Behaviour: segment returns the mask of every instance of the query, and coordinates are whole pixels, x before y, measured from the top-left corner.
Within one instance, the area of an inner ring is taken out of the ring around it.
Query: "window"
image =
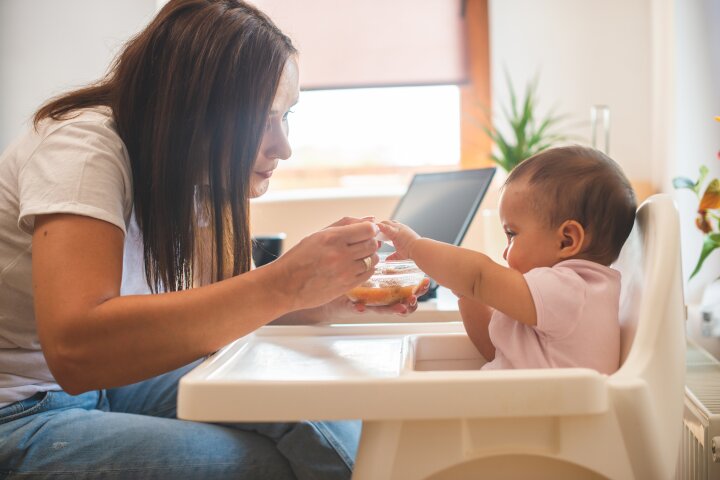
[[[407,185],[413,173],[476,167],[488,165],[491,145],[477,120],[485,113],[479,106],[490,106],[488,20],[488,0],[368,0],[361,2],[329,0],[256,0],[256,4],[292,39],[300,54],[300,101],[290,118],[290,140],[294,155],[278,169],[273,178],[273,190],[300,188]]]
[[[289,118],[290,138],[293,154],[290,160],[282,163],[273,181],[273,188],[295,188],[365,186],[384,184],[406,184],[410,176],[417,171],[448,170],[458,167],[460,159],[460,92],[456,85],[426,86],[303,91]]]

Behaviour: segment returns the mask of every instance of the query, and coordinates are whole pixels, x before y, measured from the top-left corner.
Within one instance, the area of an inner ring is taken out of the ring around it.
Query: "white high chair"
[[[621,301],[622,367],[610,377],[588,369],[555,369],[478,371],[484,361],[457,323],[440,325],[378,325],[314,327],[267,327],[226,347],[182,379],[178,399],[179,417],[204,421],[286,421],[306,419],[326,420],[361,417],[364,423],[353,480],[488,479],[524,478],[543,479],[672,479],[680,440],[684,390],[685,333],[677,210],[668,195],[654,195],[639,208],[636,225],[616,265],[622,273],[623,289]]]

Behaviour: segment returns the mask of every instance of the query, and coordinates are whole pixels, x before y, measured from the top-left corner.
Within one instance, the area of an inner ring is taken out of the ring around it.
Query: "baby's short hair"
[[[608,266],[616,260],[633,227],[637,208],[635,195],[630,183],[617,163],[600,151],[590,148],[574,145],[547,149],[522,162],[512,170],[504,185],[525,179],[532,190],[532,198],[528,198],[528,204],[554,228],[569,220],[575,220],[582,225],[589,240],[582,253],[583,258]]]

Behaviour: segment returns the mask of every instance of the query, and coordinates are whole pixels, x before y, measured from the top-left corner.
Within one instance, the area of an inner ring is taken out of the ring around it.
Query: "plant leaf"
[[[700,201],[698,209],[700,211],[712,209],[716,209],[720,208],[720,179],[714,178],[708,185]]]
[[[508,172],[515,166],[515,156],[511,146],[500,132],[496,131],[495,130],[493,139],[498,150],[500,150],[501,156],[505,160],[499,164]]]
[[[673,187],[676,189],[683,189],[683,188],[687,189],[694,190],[696,184],[690,179],[686,177],[675,177],[672,181]]]
[[[509,74],[507,70],[505,70],[506,83],[507,83],[510,95],[511,100],[511,104],[512,118],[517,117],[518,113],[517,112],[517,96],[515,92],[514,87],[510,78]]]
[[[523,103],[523,108],[522,115],[513,125],[517,141],[517,146],[520,148],[524,147],[526,142],[526,133],[528,126],[532,124],[534,107],[533,90],[533,85],[528,85],[524,102]]]
[[[720,234],[711,234],[705,236],[704,241],[700,255],[697,263],[694,269],[689,278],[690,280],[698,273],[709,254],[720,246]]]
[[[565,117],[555,116],[552,112],[539,119],[537,113],[537,95],[538,77],[534,78],[523,90],[521,98],[513,85],[506,68],[505,77],[510,98],[509,105],[502,105],[499,109],[500,114],[492,119],[492,125],[487,122],[481,129],[494,143],[493,161],[509,172],[521,162],[538,152],[550,146],[554,143],[566,140],[570,137],[554,133],[553,129],[560,120],[565,120]]]
[[[694,189],[693,189],[698,196],[700,195],[700,190],[701,186],[705,179],[709,171],[708,167],[704,165],[701,165],[699,169],[700,174],[698,179],[694,186]]]

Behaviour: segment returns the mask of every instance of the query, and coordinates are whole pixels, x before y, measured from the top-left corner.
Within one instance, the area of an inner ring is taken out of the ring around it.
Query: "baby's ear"
[[[585,232],[583,226],[578,222],[574,220],[567,220],[559,227],[558,232],[561,240],[560,243],[560,257],[564,259],[572,258],[581,252],[585,241]]]

